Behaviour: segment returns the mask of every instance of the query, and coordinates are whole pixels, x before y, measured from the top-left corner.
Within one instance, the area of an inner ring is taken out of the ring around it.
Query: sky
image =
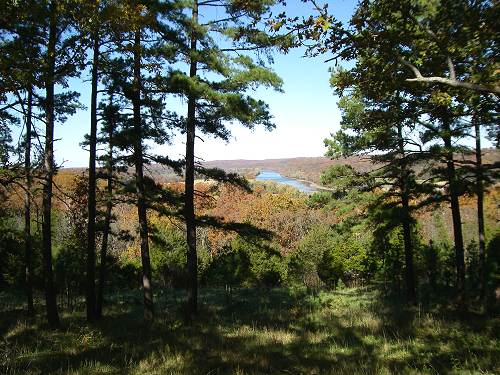
[[[303,57],[303,50],[292,50],[287,55],[275,55],[273,69],[284,80],[283,93],[259,89],[254,96],[268,103],[277,128],[270,132],[258,127],[252,131],[235,124],[230,127],[233,138],[228,142],[204,137],[196,140],[196,156],[206,161],[215,160],[285,158],[323,155],[326,151],[323,140],[339,128],[340,113],[337,107],[337,100],[329,84],[330,74],[328,70],[334,63],[323,63],[330,56],[326,55],[316,58]],[[88,109],[78,112],[65,123],[56,125],[55,136],[58,140],[55,144],[55,156],[58,163],[62,163],[63,167],[83,167],[88,165],[88,153],[80,145],[84,135],[89,132],[90,118]],[[152,149],[157,153],[175,158],[184,157],[185,145],[182,135],[173,140],[173,145],[163,145]],[[331,11],[341,20],[349,19],[356,2],[352,0],[334,0],[328,2]],[[87,76],[87,81],[72,80],[69,89],[81,92],[80,102],[90,108],[90,83]],[[289,0],[286,12],[306,15],[311,14],[310,10],[298,0]]]

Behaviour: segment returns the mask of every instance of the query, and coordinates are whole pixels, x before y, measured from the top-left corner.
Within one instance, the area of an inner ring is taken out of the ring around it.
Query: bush
[[[203,283],[215,286],[221,286],[225,285],[238,286],[251,284],[252,277],[250,269],[250,259],[248,253],[244,250],[228,246],[221,252],[214,257],[202,279]]]
[[[160,280],[163,287],[169,286],[176,287],[185,287],[187,282],[186,268],[187,260],[187,246],[184,232],[170,224],[164,224],[160,225],[157,223],[154,227],[154,231],[152,244],[150,248],[151,262],[152,271],[154,280]]]
[[[330,288],[336,288],[340,279],[345,284],[349,286],[358,282],[367,270],[367,259],[366,244],[367,240],[364,236],[354,232],[352,227],[338,226],[330,227],[322,224],[311,229],[301,241],[296,252],[291,256],[290,267],[295,278],[302,281],[307,288],[317,288],[319,283],[323,283]]]
[[[488,310],[493,311],[497,311],[500,307],[499,305],[500,297],[500,232],[497,232],[489,242],[487,245],[486,258],[487,293],[487,300]]]
[[[203,279],[205,283],[219,286],[223,285],[244,286],[257,285],[269,287],[274,287],[282,284],[286,281],[288,271],[286,261],[277,249],[269,245],[263,241],[252,243],[247,241],[241,237],[237,236],[223,251],[216,255],[208,268],[207,272]]]

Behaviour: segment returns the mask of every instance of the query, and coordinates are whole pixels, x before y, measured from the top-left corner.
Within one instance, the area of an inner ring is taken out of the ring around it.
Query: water
[[[272,181],[277,183],[291,186],[297,189],[302,192],[307,193],[311,193],[317,191],[316,189],[301,182],[294,179],[288,178],[282,176],[278,173],[273,171],[261,171],[256,177],[256,181]]]

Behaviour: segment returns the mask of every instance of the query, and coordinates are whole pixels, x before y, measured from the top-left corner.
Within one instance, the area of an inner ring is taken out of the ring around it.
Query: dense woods
[[[283,373],[435,373],[455,371],[494,373],[499,371],[500,279],[498,72],[498,3],[488,1],[360,1],[347,24],[336,18],[335,6],[305,0],[291,7],[281,0],[99,1],[71,0],[7,1],[0,16],[0,289],[1,373]],[[275,129],[272,108],[260,98],[264,89],[282,92],[284,83],[273,68],[273,57],[298,48],[308,58],[320,56],[330,66],[332,94],[339,96],[340,124],[331,123],[332,135],[324,140],[326,159],[204,163],[197,156],[197,142],[207,136],[230,142],[234,127]],[[55,129],[83,109],[90,112],[87,134],[80,145],[90,152],[86,168],[66,169],[57,164]],[[323,187],[310,195],[275,183],[254,181],[259,171],[267,168]],[[185,154],[177,160],[158,152],[182,137]],[[80,101],[83,91],[90,93],[90,103]]]

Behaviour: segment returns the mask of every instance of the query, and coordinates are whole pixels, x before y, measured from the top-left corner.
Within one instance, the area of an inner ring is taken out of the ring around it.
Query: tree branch
[[[409,78],[405,80],[408,82],[413,82],[436,83],[444,84],[453,87],[464,88],[478,92],[494,94],[500,96],[500,86],[496,85],[491,86],[487,85],[477,84],[469,82],[460,81],[452,77],[456,77],[454,68],[450,58],[447,58],[448,64],[450,68],[450,78],[439,77],[435,76],[425,77],[421,74],[417,67],[400,57],[399,58],[400,62],[411,70],[415,76],[415,78]]]

